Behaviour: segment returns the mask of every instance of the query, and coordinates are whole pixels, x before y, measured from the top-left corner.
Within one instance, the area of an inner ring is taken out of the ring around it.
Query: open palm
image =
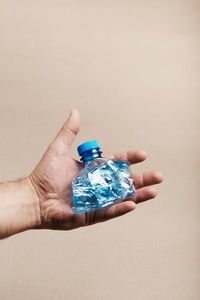
[[[136,193],[134,198],[130,198],[125,201],[103,209],[88,213],[82,214],[75,214],[71,208],[72,202],[71,187],[73,179],[78,175],[83,168],[83,164],[73,158],[70,154],[70,148],[74,140],[80,129],[80,115],[77,109],[72,109],[70,116],[44,154],[41,160],[33,171],[29,176],[30,181],[34,188],[38,198],[39,198],[41,222],[40,228],[58,229],[63,230],[71,229],[104,221],[114,218],[129,212],[135,209],[136,204],[153,198],[157,195],[157,191],[152,185],[162,182],[162,174],[157,171],[140,174],[132,174],[136,187]],[[121,160],[128,161],[132,164],[138,163],[144,161],[147,156],[145,152],[140,150],[131,150],[124,152],[116,153],[106,158],[113,158]]]

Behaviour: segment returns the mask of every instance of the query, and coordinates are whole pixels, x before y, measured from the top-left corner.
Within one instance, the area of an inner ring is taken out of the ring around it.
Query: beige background
[[[133,171],[161,169],[165,176],[165,181],[159,188],[159,195],[155,200],[139,205],[135,212],[109,222],[68,232],[32,231],[17,235],[0,242],[0,300],[68,299],[99,300],[137,300],[177,300],[200,299],[199,198],[199,132],[200,59],[200,1],[124,0],[90,1],[48,0],[20,1],[0,0],[0,127],[1,145],[0,149],[1,181],[13,180],[29,174],[41,157],[47,146],[66,119],[72,107],[79,108],[82,118],[82,127],[71,152],[77,157],[76,148],[81,142],[97,138],[106,155],[118,151],[137,148],[146,150],[149,155],[147,162],[133,167]]]

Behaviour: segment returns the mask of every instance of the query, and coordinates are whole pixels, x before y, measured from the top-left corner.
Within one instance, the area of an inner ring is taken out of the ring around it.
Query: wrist
[[[40,205],[40,200],[34,187],[31,181],[29,176],[25,178],[24,179],[24,193],[26,194],[27,200],[28,209],[30,213],[31,218],[30,227],[29,229],[35,229],[40,227],[41,225]]]
[[[41,224],[40,215],[40,210],[39,199],[30,181],[29,176],[16,182],[5,183],[0,185],[0,204],[1,208],[0,213],[0,238],[4,238],[17,233],[30,229],[38,228]]]

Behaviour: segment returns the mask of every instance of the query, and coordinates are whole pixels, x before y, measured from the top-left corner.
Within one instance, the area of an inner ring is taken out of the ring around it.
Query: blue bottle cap
[[[81,156],[83,152],[96,148],[100,149],[100,147],[97,141],[95,140],[91,140],[93,141],[89,141],[82,144],[77,147],[77,150],[80,156]]]

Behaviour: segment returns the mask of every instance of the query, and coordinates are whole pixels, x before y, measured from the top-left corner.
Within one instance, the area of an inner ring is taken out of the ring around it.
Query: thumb
[[[59,147],[62,152],[62,147],[69,149],[74,141],[76,136],[80,130],[80,114],[78,110],[74,108],[71,111],[69,116],[67,120],[62,127],[55,138],[52,144],[55,148]]]

